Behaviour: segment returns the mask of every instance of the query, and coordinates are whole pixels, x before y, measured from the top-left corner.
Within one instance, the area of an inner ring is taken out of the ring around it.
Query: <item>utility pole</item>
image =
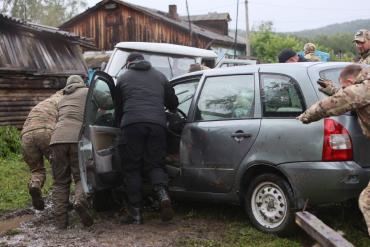
[[[250,38],[249,24],[248,7],[248,0],[245,0],[245,4],[246,20],[246,54],[247,56],[251,56]]]
[[[186,1],[187,16],[188,18],[189,28],[190,44],[189,46],[193,46],[193,42],[192,37],[193,39],[192,35],[193,37],[192,32],[192,26],[191,22],[189,9],[188,2],[187,0]]]
[[[234,46],[234,59],[236,58],[237,42],[238,28],[238,24],[239,8],[239,0],[237,0],[237,6],[236,21],[235,33]]]

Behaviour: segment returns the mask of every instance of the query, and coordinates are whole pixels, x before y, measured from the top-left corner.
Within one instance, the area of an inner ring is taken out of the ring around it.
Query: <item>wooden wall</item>
[[[83,60],[81,51],[78,45],[50,35],[39,34],[27,31],[16,25],[10,26],[0,22],[0,126],[11,125],[21,128],[23,123],[32,107],[52,94],[65,86],[66,78],[73,74],[86,75],[86,66]]]
[[[0,126],[11,125],[21,129],[26,118],[29,112],[36,104],[45,99],[58,90],[65,86],[67,76],[41,76],[16,74],[16,73],[0,73]]]
[[[118,4],[116,9],[112,10],[106,10],[102,7],[91,12],[82,17],[81,19],[70,24],[64,24],[61,29],[75,33],[81,36],[93,38],[95,40],[95,44],[99,50],[112,50],[117,42],[127,41],[158,42],[185,45],[189,46],[190,45],[204,49],[210,40],[206,38],[193,35],[192,45],[190,42],[189,31],[168,23],[157,17],[152,16]]]
[[[228,22],[225,20],[202,20],[200,21],[192,21],[194,24],[222,35],[228,35]]]

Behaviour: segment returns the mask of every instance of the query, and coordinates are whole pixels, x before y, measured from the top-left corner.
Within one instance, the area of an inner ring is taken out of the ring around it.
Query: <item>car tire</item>
[[[245,197],[245,208],[248,216],[253,225],[258,229],[264,232],[281,235],[287,235],[293,231],[294,227],[294,217],[295,215],[293,194],[292,190],[287,181],[280,176],[272,173],[260,175],[253,179],[249,185]]]

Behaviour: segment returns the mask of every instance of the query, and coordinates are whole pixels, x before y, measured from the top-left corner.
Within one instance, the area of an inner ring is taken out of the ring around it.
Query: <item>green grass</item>
[[[248,220],[241,207],[228,205],[198,204],[181,203],[176,209],[176,213],[180,215],[185,219],[197,218],[198,219],[205,219],[222,220],[226,226],[222,235],[218,239],[196,238],[183,238],[178,240],[175,246],[188,247],[224,247],[265,246],[270,247],[293,246],[311,246],[315,243],[303,230],[297,229],[290,237],[279,237],[275,235],[267,234],[261,232],[255,229]],[[362,219],[362,216],[354,206],[342,205],[334,205],[336,206],[325,207],[315,210],[314,214],[335,230],[344,232],[344,237],[356,246],[370,246],[370,240],[367,234],[355,228]]]
[[[6,158],[0,158],[0,215],[6,212],[24,208],[31,204],[31,199],[29,195],[27,186],[30,175],[29,169],[26,163],[22,159],[21,155],[13,155]],[[46,195],[51,187],[50,165],[46,162],[47,174],[47,179],[44,186],[43,190],[43,194]]]

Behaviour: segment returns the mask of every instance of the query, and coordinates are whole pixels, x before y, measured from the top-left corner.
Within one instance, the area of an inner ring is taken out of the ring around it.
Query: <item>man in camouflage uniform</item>
[[[358,63],[363,64],[370,64],[370,33],[368,30],[364,29],[360,29],[360,30],[356,32],[353,42],[355,42],[356,48],[359,53],[361,57]]]
[[[318,102],[313,105],[298,117],[299,120],[306,124],[331,116],[337,116],[349,111],[356,111],[358,117],[358,121],[365,136],[370,139],[370,68],[363,68],[359,65],[353,64],[345,67],[341,73],[340,80],[342,87],[341,89],[336,89],[332,91],[333,95]],[[368,229],[369,235],[370,237],[370,182],[367,187],[361,192],[359,200],[359,206],[364,216]]]
[[[68,78],[65,88],[63,90],[63,96],[58,105],[58,121],[52,134],[50,143],[52,167],[54,181],[52,198],[54,206],[55,223],[57,228],[64,229],[68,227],[68,209],[70,189],[72,178],[75,184],[75,195],[74,208],[80,217],[81,221],[84,226],[89,226],[93,224],[93,220],[87,210],[87,203],[83,189],[80,180],[80,175],[78,157],[78,138],[82,126],[85,106],[88,89],[80,76],[74,75]]]
[[[318,62],[322,60],[319,57],[314,54],[316,50],[316,46],[312,43],[306,43],[304,46],[304,58],[308,60],[314,62]]]
[[[22,148],[22,152],[24,160],[28,165],[31,172],[31,175],[28,186],[29,192],[32,198],[33,207],[38,210],[44,210],[44,203],[41,190],[43,186],[46,176],[44,164],[44,157],[49,158],[50,151],[49,146],[51,133],[56,123],[58,112],[57,107],[58,103],[62,96],[62,91],[58,91],[50,97],[36,105],[30,112],[25,121],[21,134],[22,142],[21,140]]]

